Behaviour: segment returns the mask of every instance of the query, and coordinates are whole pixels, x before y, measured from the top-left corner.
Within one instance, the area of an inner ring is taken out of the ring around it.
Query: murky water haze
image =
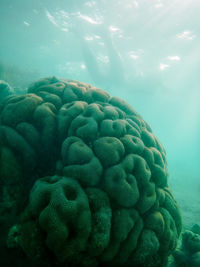
[[[89,83],[106,90],[111,94],[124,98],[137,110],[152,127],[155,134],[160,140],[167,152],[170,176],[170,184],[183,211],[185,225],[189,226],[193,223],[200,223],[199,197],[200,187],[200,85],[199,77],[200,65],[200,39],[199,16],[200,1],[196,0],[164,0],[143,0],[137,1],[125,0],[121,1],[109,0],[86,1],[82,0],[67,1],[9,0],[0,0],[0,37],[0,63],[20,69],[18,79],[23,85],[23,80],[29,81],[45,76],[56,75],[60,77],[75,79]]]

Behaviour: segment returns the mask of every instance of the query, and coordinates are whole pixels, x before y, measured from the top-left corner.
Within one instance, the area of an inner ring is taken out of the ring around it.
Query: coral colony
[[[1,192],[0,205],[0,235],[1,251],[5,251],[2,257],[12,261],[12,257],[5,255],[14,255],[15,266],[91,266],[164,266],[169,255],[175,250],[181,230],[181,216],[176,202],[168,185],[168,176],[165,150],[152,132],[150,127],[135,110],[124,101],[90,85],[76,81],[60,79],[52,77],[37,81],[29,87],[25,95],[12,95],[6,98],[0,106],[0,188]]]

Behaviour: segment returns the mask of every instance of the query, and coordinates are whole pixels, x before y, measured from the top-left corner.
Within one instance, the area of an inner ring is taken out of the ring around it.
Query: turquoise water
[[[90,83],[126,100],[135,108],[152,127],[153,131],[166,149],[170,174],[169,182],[182,210],[184,226],[189,228],[192,224],[200,222],[200,202],[199,198],[200,184],[200,87],[199,79],[200,61],[199,49],[200,45],[199,14],[200,2],[196,0],[158,1],[147,0],[133,1],[129,0],[91,1],[56,1],[48,0],[44,1],[0,0],[0,7],[0,62],[4,68],[4,72],[1,68],[0,79],[6,79],[11,85],[23,91],[29,83],[41,77],[55,75],[59,77],[74,79]]]

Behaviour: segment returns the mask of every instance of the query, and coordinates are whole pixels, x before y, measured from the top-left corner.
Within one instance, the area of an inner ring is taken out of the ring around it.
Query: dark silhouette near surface
[[[103,25],[95,25],[92,34],[100,36],[102,42],[103,42],[106,49],[108,60],[108,66],[106,66],[106,70],[101,68],[99,64],[97,56],[94,51],[89,44],[89,41],[86,40],[84,35],[85,31],[83,27],[77,28],[73,31],[78,39],[81,48],[84,61],[88,71],[96,86],[113,87],[117,87],[125,82],[125,80],[122,60],[119,53],[115,47],[112,38],[111,34],[107,28]]]

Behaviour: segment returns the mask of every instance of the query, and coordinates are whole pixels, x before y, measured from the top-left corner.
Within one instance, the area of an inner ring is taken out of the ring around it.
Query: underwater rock
[[[5,219],[0,220],[0,239],[1,261],[6,267],[11,264],[9,255],[13,254],[15,258],[15,266],[27,266],[27,261],[30,266],[120,266],[165,266],[168,257],[175,249],[181,230],[181,216],[176,202],[168,186],[168,174],[165,150],[148,125],[136,111],[124,101],[116,97],[112,97],[102,90],[81,82],[50,77],[38,81],[29,87],[27,94],[19,96],[14,95],[5,99],[0,108],[0,217]]]

